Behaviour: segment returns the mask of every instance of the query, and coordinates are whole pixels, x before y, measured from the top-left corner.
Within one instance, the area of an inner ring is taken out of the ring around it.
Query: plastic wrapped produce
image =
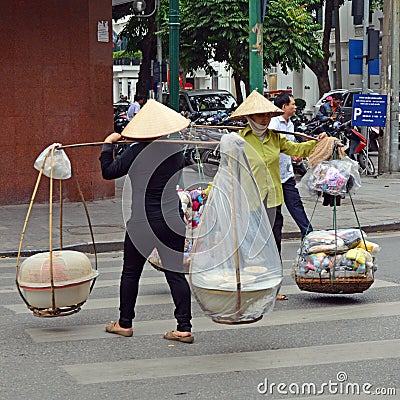
[[[374,274],[377,269],[375,257],[380,248],[377,244],[365,240],[366,234],[358,229],[349,228],[329,231],[313,231],[305,237],[297,253],[297,257],[293,266],[293,271],[296,282],[301,290],[327,293],[359,293],[368,288],[374,282]]]
[[[254,322],[273,309],[277,293],[282,281],[282,266],[267,215],[244,151],[245,140],[234,134],[225,134],[221,140],[221,162],[213,183],[198,229],[191,256],[190,281],[193,293],[203,311],[216,322],[233,324]]]

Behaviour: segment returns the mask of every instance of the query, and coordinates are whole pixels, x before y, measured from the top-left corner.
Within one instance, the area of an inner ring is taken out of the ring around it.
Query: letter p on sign
[[[360,116],[362,113],[362,109],[360,108],[354,108],[353,117],[354,120],[356,120],[358,116]]]

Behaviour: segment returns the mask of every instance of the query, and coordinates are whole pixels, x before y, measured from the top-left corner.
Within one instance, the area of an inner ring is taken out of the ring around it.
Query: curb
[[[394,221],[396,222],[362,226],[361,228],[366,233],[373,233],[393,231],[400,231],[400,221]],[[124,241],[115,241],[113,242],[100,242],[96,243],[96,253],[104,253],[118,251],[122,251],[124,246]],[[64,250],[68,250],[81,251],[79,252],[94,254],[94,247],[92,243],[80,243],[76,244],[70,245],[62,247]],[[38,253],[50,251],[47,247],[39,249],[27,249],[21,251],[21,257],[28,257]],[[300,232],[283,232],[282,239],[297,239],[301,240]],[[18,250],[10,250],[8,251],[0,251],[0,257],[18,257]],[[60,250],[60,248],[54,248],[54,251]]]

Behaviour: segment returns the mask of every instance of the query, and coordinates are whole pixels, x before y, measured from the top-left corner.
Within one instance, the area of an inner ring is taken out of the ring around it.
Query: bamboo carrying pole
[[[204,141],[198,140],[176,139],[153,139],[139,140],[127,139],[125,140],[118,141],[112,144],[125,144],[141,142],[152,142],[156,140],[158,144],[159,143],[166,143],[185,144],[201,146],[209,147],[210,146],[218,146],[220,142],[216,140]],[[203,129],[217,130],[226,129],[234,131],[238,131],[243,129],[243,127],[233,126],[222,126],[194,125],[191,127]],[[102,142],[92,142],[63,145],[56,148],[59,149],[63,149],[80,147],[99,146],[103,145],[106,142]],[[307,140],[317,140],[313,137],[299,132],[290,132],[290,134],[303,138]],[[273,132],[281,134],[286,134],[289,132],[277,130],[272,129]]]

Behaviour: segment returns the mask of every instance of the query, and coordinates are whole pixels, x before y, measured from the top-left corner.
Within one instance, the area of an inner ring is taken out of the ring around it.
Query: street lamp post
[[[250,77],[250,91],[257,89],[262,95],[264,83],[263,76],[263,27],[261,19],[261,0],[249,0],[249,55]]]
[[[169,17],[169,63],[170,73],[169,96],[169,101],[171,108],[178,112],[179,106],[179,81],[178,77],[179,67],[179,32],[180,28],[179,9],[179,0],[170,0]]]

